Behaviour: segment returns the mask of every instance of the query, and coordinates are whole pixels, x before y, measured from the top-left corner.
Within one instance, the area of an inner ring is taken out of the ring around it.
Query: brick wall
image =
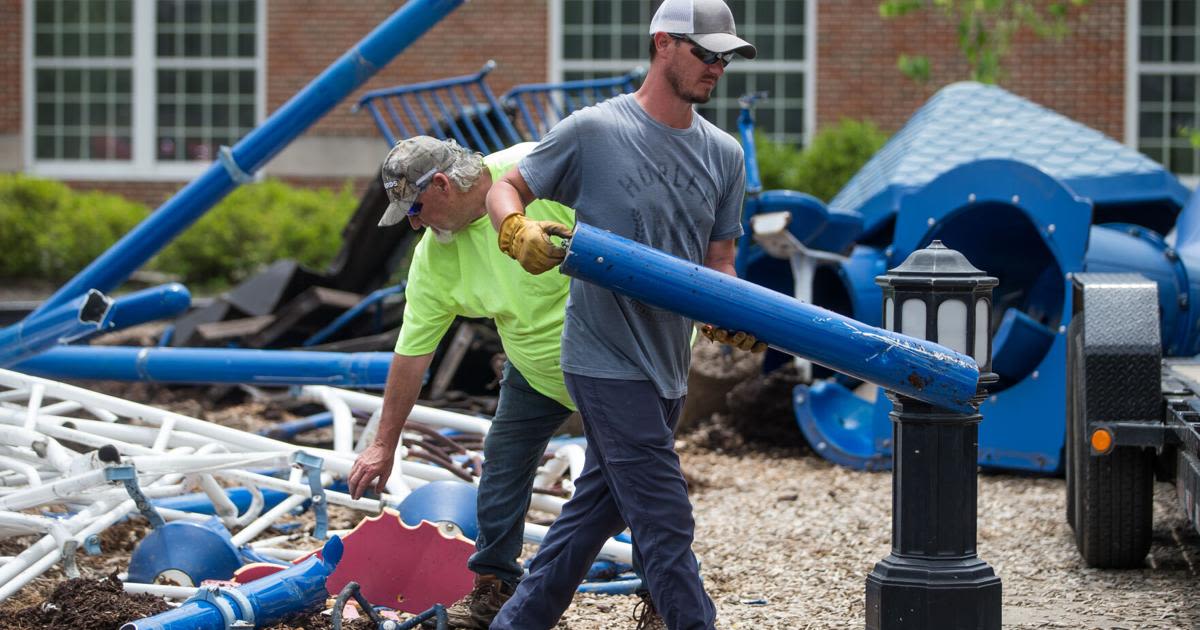
[[[884,21],[879,15],[877,0],[840,0],[818,3],[818,128],[845,118],[869,119],[893,133],[941,86],[967,78],[969,72],[951,21],[929,12]],[[1119,140],[1123,138],[1125,0],[1095,0],[1071,21],[1072,34],[1062,41],[1042,40],[1025,31],[1015,38],[1011,52],[1002,62],[1006,75],[999,81],[1002,87],[1104,132]],[[895,66],[900,53],[928,56],[932,65],[932,78],[922,86],[905,77]]]
[[[488,59],[494,59],[499,66],[488,78],[489,87],[498,95],[515,84],[547,80],[548,54],[547,0],[478,0],[466,3],[433,28],[307,133],[325,135],[377,135],[368,113],[350,113],[350,106],[366,91],[398,85],[477,72]],[[269,113],[275,110],[400,6],[397,0],[362,0],[354,2],[329,2],[325,0],[269,0],[267,24],[268,53],[267,92]]]
[[[17,134],[21,132],[22,120],[22,94],[21,90],[22,72],[22,42],[23,4],[22,0],[0,0],[0,77],[5,77],[0,85],[0,134]]]

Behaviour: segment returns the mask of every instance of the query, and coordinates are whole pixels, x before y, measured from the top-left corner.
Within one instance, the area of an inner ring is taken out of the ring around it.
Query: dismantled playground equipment
[[[767,191],[750,195],[745,216],[746,233],[738,253],[738,274],[756,283],[809,301],[862,322],[878,325],[884,320],[876,277],[918,249],[938,239],[1001,280],[994,300],[993,369],[999,379],[981,410],[989,420],[980,428],[979,463],[989,467],[1050,473],[1063,469],[1066,405],[1067,333],[1072,317],[1071,275],[1082,272],[1137,272],[1157,283],[1161,348],[1164,356],[1190,357],[1200,351],[1200,260],[1193,252],[1195,205],[1181,212],[1190,194],[1177,178],[1154,161],[1096,131],[995,86],[961,82],[942,89],[876,154],[829,204],[791,191]],[[814,450],[834,462],[859,469],[887,468],[893,448],[889,399],[850,379],[816,372],[813,383],[794,388],[795,418]]]

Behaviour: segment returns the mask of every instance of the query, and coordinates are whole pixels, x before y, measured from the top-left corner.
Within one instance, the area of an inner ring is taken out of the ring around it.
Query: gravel
[[[719,611],[718,627],[740,629],[863,628],[866,574],[890,551],[891,474],[858,472],[834,466],[804,449],[722,452],[701,449],[682,442],[681,457],[692,484],[697,528],[694,549],[700,558],[706,586]],[[1064,515],[1065,482],[1061,479],[994,474],[980,475],[978,554],[1002,577],[1004,628],[1148,628],[1200,629],[1200,600],[1194,593],[1200,582],[1200,538],[1176,505],[1174,486],[1157,485],[1154,543],[1145,569],[1128,571],[1102,571],[1083,567]],[[562,621],[572,630],[630,627],[635,596],[578,596]]]

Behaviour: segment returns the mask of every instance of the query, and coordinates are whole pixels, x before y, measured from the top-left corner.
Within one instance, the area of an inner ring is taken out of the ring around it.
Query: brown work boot
[[[633,616],[637,623],[636,630],[668,630],[664,620],[658,613],[649,593],[637,593],[642,600],[635,606]]]
[[[447,609],[448,624],[451,629],[472,630],[487,630],[491,622],[505,602],[512,596],[514,589],[496,576],[488,575],[476,575],[474,588],[470,592]],[[436,618],[425,621],[424,627],[429,628],[436,627]]]

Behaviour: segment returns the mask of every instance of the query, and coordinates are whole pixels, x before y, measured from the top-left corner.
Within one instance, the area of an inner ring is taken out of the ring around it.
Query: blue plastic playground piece
[[[833,207],[861,213],[864,223],[863,243],[878,238],[887,243],[886,233],[903,197],[958,166],[984,159],[1009,159],[1029,164],[1069,186],[1077,194],[1091,199],[1098,207],[1132,204],[1155,205],[1159,210],[1144,220],[1166,225],[1191,194],[1174,175],[1153,160],[1089,127],[996,86],[965,82],[949,85],[935,94],[829,203]]]
[[[475,540],[478,535],[479,528],[477,514],[477,490],[475,486],[458,481],[444,480],[431,482],[416,489],[403,500],[398,507],[402,522],[411,527],[417,527],[422,520],[433,523],[452,522],[467,539]]]

